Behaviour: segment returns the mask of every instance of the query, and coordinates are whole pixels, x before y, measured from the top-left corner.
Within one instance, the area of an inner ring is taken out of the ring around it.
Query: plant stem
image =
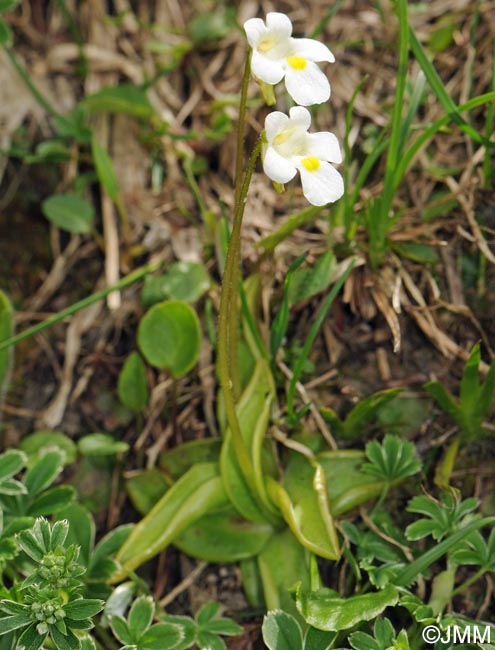
[[[246,199],[251,178],[261,147],[261,137],[256,144],[250,158],[244,179],[239,194],[239,200],[236,204],[233,226],[225,263],[225,268],[222,283],[218,330],[218,373],[221,386],[224,393],[227,419],[235,440],[239,438],[243,445],[243,441],[235,409],[235,404],[239,392],[237,354],[238,312],[239,274],[240,252],[240,234]]]
[[[457,595],[466,589],[478,580],[482,576],[488,571],[485,568],[481,567],[475,574],[466,580],[460,585],[452,591],[451,598]]]
[[[251,66],[252,50],[250,49],[246,61],[242,83],[239,110],[239,117],[237,127],[237,144],[235,166],[235,177],[234,181],[235,191],[235,207],[238,204],[242,186],[242,176],[244,157],[244,142],[247,100],[247,96],[251,70]]]
[[[12,64],[23,81],[42,108],[51,116],[63,121],[67,121],[65,117],[56,111],[56,110],[50,103],[41,93],[33,83],[24,69],[20,64],[15,56],[14,52],[10,48],[4,47],[4,50]]]
[[[85,298],[71,305],[53,316],[48,318],[16,335],[0,341],[0,351],[9,347],[46,329],[85,308],[105,298],[112,292],[124,289],[138,281],[148,274],[154,272],[161,266],[161,262],[143,266],[130,273],[115,284],[100,291],[96,292]]]

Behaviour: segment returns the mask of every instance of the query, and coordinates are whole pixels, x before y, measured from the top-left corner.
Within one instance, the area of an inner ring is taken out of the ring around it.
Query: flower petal
[[[335,163],[342,163],[342,155],[337,137],[333,133],[325,132],[318,132],[307,135],[308,149],[308,155],[317,157],[318,159]]]
[[[303,192],[309,203],[316,206],[322,206],[337,200],[344,194],[344,186],[343,179],[339,172],[332,167],[328,162],[322,161],[319,166],[315,171],[308,171],[302,164],[297,166],[300,172]]]
[[[254,49],[256,48],[262,36],[266,34],[267,29],[262,19],[258,18],[251,18],[244,23],[244,27],[249,45]]]
[[[290,120],[294,124],[290,126],[297,126],[306,131],[308,130],[311,124],[311,115],[309,111],[302,106],[293,106],[289,112]]]
[[[275,151],[273,147],[268,146],[263,160],[263,165],[264,171],[269,178],[278,183],[285,183],[291,180],[296,175],[296,167],[288,160]]]
[[[291,54],[295,56],[300,56],[310,61],[319,62],[323,61],[330,62],[334,62],[335,58],[331,51],[328,48],[328,47],[319,41],[307,38],[291,38]]]
[[[294,69],[290,65],[286,65],[285,82],[287,90],[296,103],[305,106],[322,103],[328,100],[330,96],[330,85],[326,77],[316,64],[310,61],[307,61],[304,69]]]
[[[268,12],[266,18],[266,24],[271,33],[274,33],[285,39],[290,37],[292,33],[292,24],[288,16],[282,13],[276,12]]]
[[[271,144],[274,138],[281,132],[286,129],[289,122],[289,117],[283,113],[279,111],[274,111],[269,113],[265,119],[265,131],[267,139],[269,144]]]
[[[254,48],[252,56],[251,69],[255,77],[266,83],[273,85],[279,82],[283,78],[285,71],[282,62],[277,60],[271,60],[261,54]]]

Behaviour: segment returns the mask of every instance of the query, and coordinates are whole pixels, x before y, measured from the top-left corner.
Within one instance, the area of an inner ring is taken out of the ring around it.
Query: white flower
[[[292,37],[292,23],[286,14],[271,12],[266,16],[266,25],[260,18],[253,18],[246,21],[244,27],[249,44],[253,50],[251,67],[254,75],[263,82],[273,85],[281,81],[284,76],[287,90],[296,103],[305,106],[326,102],[330,96],[330,85],[326,77],[315,62],[334,62],[335,58],[329,49],[322,43],[313,39]]]
[[[291,107],[289,116],[277,111],[270,113],[265,119],[265,130],[267,141],[264,152],[263,165],[265,173],[274,181],[282,184],[291,180],[299,169],[301,177],[303,193],[309,203],[319,206],[335,201],[343,195],[344,185],[342,176],[330,163],[341,163],[342,157],[336,135],[328,132],[308,133],[311,122],[310,111],[300,106]]]

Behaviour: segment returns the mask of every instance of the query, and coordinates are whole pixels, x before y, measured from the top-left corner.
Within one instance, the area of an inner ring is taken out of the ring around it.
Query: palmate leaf
[[[472,533],[469,537],[465,539],[463,545],[457,550],[453,552],[451,557],[453,562],[460,564],[477,565],[487,571],[495,571],[495,529],[493,529],[490,534],[488,541],[486,541],[479,531]]]
[[[438,540],[451,534],[471,520],[470,513],[478,507],[478,500],[474,498],[469,498],[461,501],[451,492],[443,492],[439,502],[430,497],[421,495],[412,498],[409,502],[407,509],[410,512],[426,515],[426,519],[421,519],[409,525],[405,531],[408,539],[413,540],[420,539],[429,535]]]
[[[366,445],[366,454],[370,462],[364,464],[362,468],[364,472],[371,474],[377,478],[385,481],[389,484],[403,479],[416,473],[421,469],[421,462],[414,457],[415,452],[413,443],[403,440],[397,436],[388,434],[385,437],[381,445],[378,441],[374,440],[370,442]]]

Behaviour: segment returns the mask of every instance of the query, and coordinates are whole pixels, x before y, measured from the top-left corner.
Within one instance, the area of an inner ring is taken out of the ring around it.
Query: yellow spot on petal
[[[320,161],[317,157],[313,156],[310,156],[305,158],[301,160],[301,164],[310,172],[313,172],[317,170],[320,166]]]
[[[286,132],[281,132],[276,135],[273,140],[273,144],[276,145],[280,145],[284,143],[287,139],[288,136]]]
[[[302,70],[306,68],[307,62],[305,58],[298,56],[290,56],[286,58],[288,63],[293,69],[298,70]]]
[[[268,52],[269,51],[273,48],[275,44],[273,40],[268,38],[263,40],[259,43],[257,48],[259,52],[264,53]]]

